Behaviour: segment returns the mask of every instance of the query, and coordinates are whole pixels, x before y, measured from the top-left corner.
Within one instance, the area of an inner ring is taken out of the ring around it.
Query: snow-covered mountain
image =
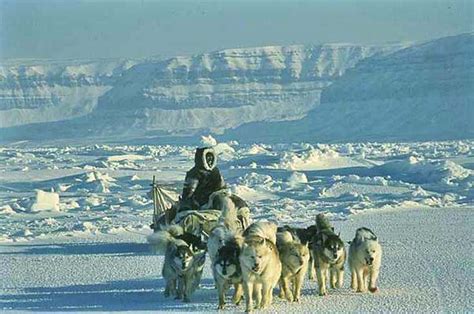
[[[31,139],[82,138],[100,137],[107,140],[155,136],[187,136],[205,133],[224,134],[223,138],[245,141],[309,141],[313,142],[342,141],[432,140],[474,138],[473,120],[474,114],[474,35],[469,33],[418,44],[369,46],[342,44],[232,49],[189,57],[177,57],[166,60],[159,60],[76,63],[5,65],[0,70],[0,109],[1,139],[5,141]]]
[[[309,111],[319,104],[320,92],[361,60],[379,53],[387,54],[404,46],[399,44],[366,46],[346,44],[326,44],[322,45],[231,49],[189,57],[177,57],[166,60],[149,60],[135,64],[130,61],[62,64],[5,65],[2,69],[0,79],[0,120],[4,139],[33,139],[62,136],[82,138],[86,136],[116,137],[126,135],[130,136],[191,134],[209,131],[218,132],[254,121],[276,121],[300,119]],[[76,130],[70,134],[65,129]]]
[[[128,60],[76,61],[65,61],[59,62],[49,61],[19,61],[3,62],[0,66],[0,127],[4,128],[29,124],[66,120],[86,115],[94,109],[100,96],[110,89],[121,74],[134,65],[136,61]]]
[[[329,44],[325,45],[309,46],[269,47],[225,50],[191,57],[177,57],[165,61],[144,63],[138,65],[126,73],[118,83],[100,99],[94,115],[116,122],[112,127],[105,123],[101,134],[112,134],[117,132],[116,125],[123,126],[122,132],[160,131],[172,134],[180,133],[191,134],[196,130],[210,130],[217,132],[253,121],[293,120],[301,118],[310,110],[318,105],[321,91],[361,60],[381,52],[387,53],[398,49],[401,45],[373,46],[363,46],[343,44]]]
[[[252,134],[252,140],[271,141],[299,140],[316,141],[340,141],[435,140],[469,138],[474,137],[474,34],[470,33],[440,39],[412,46],[385,56],[374,56],[363,61],[322,92],[320,105],[309,113],[305,118],[296,122],[276,123],[255,123],[244,126],[229,133],[228,137],[245,139]]]

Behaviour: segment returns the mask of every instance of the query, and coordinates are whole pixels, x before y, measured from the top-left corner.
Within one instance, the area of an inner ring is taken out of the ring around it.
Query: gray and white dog
[[[332,288],[339,288],[343,286],[344,265],[346,257],[346,252],[344,244],[339,235],[335,234],[329,220],[322,214],[318,214],[316,218],[317,233],[313,238],[312,245],[313,257],[317,275],[320,296],[327,295],[327,281],[329,280]]]
[[[239,257],[240,255],[243,243],[243,237],[238,233],[236,233],[228,229],[224,226],[218,226],[213,231],[210,236],[208,243],[208,252],[209,252],[212,264],[211,266],[213,275],[218,292],[219,300],[218,309],[223,309],[225,305],[225,295],[230,286],[233,285],[234,287],[233,303],[238,305],[243,297],[242,274]]]
[[[357,229],[354,240],[350,244],[348,261],[351,272],[351,288],[358,292],[366,292],[368,290],[372,292],[378,291],[377,282],[381,265],[382,249],[377,237],[370,229],[362,227],[362,228]]]
[[[165,257],[162,274],[166,282],[166,287],[164,293],[165,297],[174,296],[178,299],[182,299],[185,302],[190,302],[190,297],[198,287],[202,276],[205,259],[205,251],[200,239],[191,234],[184,233],[181,226],[173,225],[163,230],[154,233],[148,237],[149,243],[159,252],[164,252]]]
[[[222,209],[222,213],[217,226],[212,231],[208,240],[207,246],[212,265],[211,264],[214,279],[218,290],[219,300],[218,309],[223,309],[225,305],[225,295],[231,284],[234,285],[234,289],[233,303],[239,304],[242,298],[242,275],[239,257],[243,243],[243,238],[241,234],[242,228],[237,217],[237,210],[230,198],[221,198]]]

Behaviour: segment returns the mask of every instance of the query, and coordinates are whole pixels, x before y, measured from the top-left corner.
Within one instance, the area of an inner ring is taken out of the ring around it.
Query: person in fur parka
[[[181,197],[180,210],[187,209],[199,209],[202,205],[207,204],[210,195],[215,192],[224,188],[225,188],[224,180],[218,168],[216,167],[217,159],[215,152],[211,147],[204,147],[202,148],[197,148],[195,155],[195,166],[187,172]]]

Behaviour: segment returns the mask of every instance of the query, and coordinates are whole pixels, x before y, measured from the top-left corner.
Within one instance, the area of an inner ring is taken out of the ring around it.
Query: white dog
[[[367,292],[367,282],[368,284],[368,290],[374,293],[378,290],[377,285],[377,281],[381,265],[382,249],[375,234],[369,228],[358,228],[354,240],[351,242],[349,250],[349,257],[348,261],[351,272],[351,288],[359,292]]]
[[[243,283],[246,302],[246,312],[251,312],[253,309],[253,300],[255,296],[256,308],[266,309],[272,302],[273,297],[272,293],[280,278],[282,268],[276,244],[276,237],[277,225],[266,222],[258,222],[249,226],[244,233],[245,240],[242,251],[239,258],[241,266]]]

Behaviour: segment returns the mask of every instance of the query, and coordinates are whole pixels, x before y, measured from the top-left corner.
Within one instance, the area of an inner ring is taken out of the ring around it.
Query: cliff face
[[[48,137],[109,137],[159,135],[191,135],[197,132],[210,132],[220,133],[247,123],[259,121],[283,121],[300,119],[319,104],[321,92],[362,60],[377,55],[384,55],[400,49],[402,45],[365,46],[345,44],[329,44],[325,45],[231,49],[188,57],[177,57],[166,60],[118,61],[11,62],[0,65],[0,123],[4,140],[13,139]],[[61,132],[65,128],[75,132]]]
[[[320,135],[334,136],[330,125],[340,125],[341,129],[362,138],[438,139],[463,138],[474,136],[474,33],[444,38],[411,47],[394,53],[389,56],[374,58],[361,63],[323,93],[321,111],[313,114],[330,117],[331,112],[339,112],[338,116],[321,122]]]
[[[474,35],[470,33],[456,36],[448,37],[409,47],[384,56],[375,56],[362,61],[322,92],[320,105],[309,113],[305,118],[295,123],[256,124],[245,126],[234,132],[229,132],[229,137],[243,137],[262,129],[260,140],[282,141],[286,139],[315,141],[426,140],[474,138]]]
[[[0,127],[20,126],[25,124],[58,121],[70,119],[88,114],[94,109],[100,96],[110,89],[123,72],[134,65],[135,61],[118,60],[120,61],[71,61],[67,62],[19,61],[0,64]]]
[[[188,134],[198,130],[206,129],[218,132],[250,122],[261,121],[291,120],[300,118],[313,108],[318,105],[321,91],[361,60],[378,53],[387,53],[399,48],[399,46],[361,46],[340,44],[333,45],[273,47],[234,49],[188,57],[179,57],[159,62],[141,63],[130,70],[100,99],[94,115],[104,116],[114,121],[120,121],[139,130],[167,132],[171,134],[182,133]],[[106,134],[117,130],[104,126],[100,133]]]

